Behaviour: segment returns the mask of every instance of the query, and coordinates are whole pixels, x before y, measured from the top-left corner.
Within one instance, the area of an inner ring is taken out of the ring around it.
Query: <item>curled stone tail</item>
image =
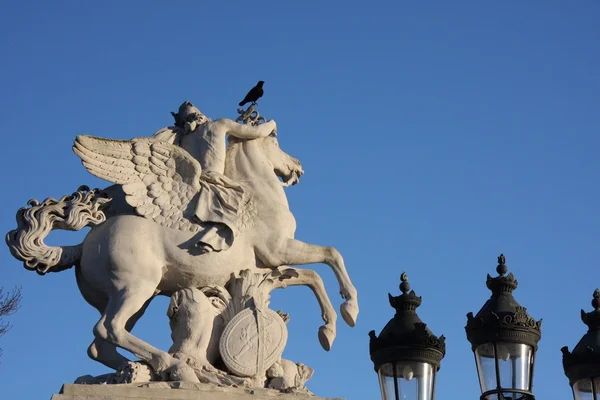
[[[100,189],[91,190],[86,186],[82,186],[71,195],[64,196],[58,200],[49,198],[40,203],[35,198],[28,202],[29,207],[24,207],[18,210],[16,215],[17,227],[6,234],[6,242],[13,256],[23,262],[26,269],[35,270],[38,274],[43,275],[48,272],[58,272],[70,268],[80,260],[82,251],[82,245],[68,246],[48,246],[43,242],[50,232],[57,229],[77,231],[85,227],[93,227],[105,221],[106,217],[101,208],[112,199],[100,195]]]

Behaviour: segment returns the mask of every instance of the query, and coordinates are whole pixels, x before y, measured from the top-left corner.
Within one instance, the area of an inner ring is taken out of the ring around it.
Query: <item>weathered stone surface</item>
[[[40,202],[32,200],[16,213],[17,227],[6,235],[6,241],[12,254],[28,268],[42,275],[76,267],[78,285],[84,298],[103,315],[94,328],[94,336],[87,352],[92,358],[117,372],[103,377],[82,376],[77,383],[132,384],[149,381],[173,381],[209,384],[216,388],[277,388],[280,392],[264,391],[266,397],[283,392],[308,394],[304,385],[314,372],[303,364],[281,359],[287,339],[286,314],[269,310],[269,294],[274,289],[297,285],[308,286],[317,298],[324,323],[318,331],[319,342],[326,351],[330,350],[336,335],[336,313],[318,273],[297,266],[319,263],[326,263],[335,273],[344,302],[339,309],[347,325],[354,326],[359,310],[356,290],[349,277],[341,254],[334,247],[314,245],[295,239],[296,222],[282,187],[296,185],[304,172],[300,161],[284,152],[278,145],[276,122],[259,117],[254,105],[239,111],[238,120],[223,118],[212,120],[186,100],[174,115],[175,125],[161,129],[151,137],[136,137],[130,140],[114,140],[85,135],[76,136],[73,149],[90,174],[115,184],[103,190],[82,187],[72,195]],[[152,299],[159,294],[172,296],[168,312],[173,342],[170,351],[159,349],[133,335],[131,329]],[[73,246],[47,246],[43,241],[52,230],[80,230],[86,227],[91,228],[83,242]],[[104,390],[94,395],[63,393],[59,396],[126,398],[121,385],[115,394],[103,385],[90,385],[87,390]],[[117,347],[134,354],[138,360],[131,361],[118,352]]]
[[[62,388],[60,394],[53,395],[51,400],[127,400],[131,399],[184,400],[256,400],[261,399],[286,400],[344,400],[342,399],[325,399],[301,393],[282,393],[276,390],[262,389],[223,388],[199,383],[185,382],[151,382],[143,384],[94,385],[65,384]]]

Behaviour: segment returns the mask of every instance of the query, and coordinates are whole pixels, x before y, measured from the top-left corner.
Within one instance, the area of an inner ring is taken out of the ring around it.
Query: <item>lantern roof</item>
[[[404,361],[424,362],[433,365],[436,371],[440,369],[440,363],[444,356],[446,349],[444,336],[437,337],[417,315],[416,310],[421,304],[422,298],[410,289],[407,274],[402,272],[400,288],[402,293],[399,297],[388,294],[390,304],[396,311],[395,315],[387,324],[378,336],[373,331],[369,332],[370,340],[370,353],[376,372],[383,364]]]
[[[569,379],[571,386],[580,379],[600,377],[600,290],[596,289],[593,294],[592,305],[595,309],[588,313],[581,309],[581,318],[584,324],[588,325],[588,331],[574,348],[572,352],[569,352],[567,345],[561,349],[563,356],[563,365],[565,373]]]
[[[506,258],[502,253],[498,258],[498,265],[496,270],[499,275],[493,278],[488,274],[486,284],[493,294],[475,316],[471,312],[467,314],[467,324],[465,328],[467,334],[467,338],[472,345],[473,352],[480,344],[499,342],[509,342],[530,345],[535,351],[541,336],[542,321],[537,321],[527,313],[527,309],[519,304],[513,296],[513,291],[518,287],[518,282],[512,273],[507,274]]]

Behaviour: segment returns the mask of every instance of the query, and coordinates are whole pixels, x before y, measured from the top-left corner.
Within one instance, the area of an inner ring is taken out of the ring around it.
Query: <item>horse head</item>
[[[282,178],[281,186],[288,186],[296,184],[299,180],[300,176],[304,173],[300,161],[281,150],[276,137],[272,136],[249,140],[245,139],[241,139],[230,136],[228,140],[229,144],[227,151],[227,158],[225,168],[225,175],[235,180],[245,181],[250,180],[271,181],[272,183],[279,182],[278,178]]]
[[[282,185],[287,186],[295,185],[304,172],[300,161],[284,152],[279,146],[277,138],[273,136],[270,136],[260,139],[260,144],[266,157],[272,166],[275,174],[283,180]]]

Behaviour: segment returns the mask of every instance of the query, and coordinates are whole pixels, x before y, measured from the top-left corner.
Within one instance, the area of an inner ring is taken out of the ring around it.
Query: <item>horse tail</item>
[[[28,202],[29,207],[24,207],[18,210],[16,215],[17,227],[6,234],[6,242],[13,256],[23,262],[26,269],[35,271],[42,276],[48,272],[58,272],[70,268],[78,263],[82,254],[82,244],[71,246],[47,246],[43,241],[52,230],[59,229],[64,230],[77,231],[85,227],[93,227],[105,221],[106,217],[101,208],[112,199],[101,194],[99,189],[90,190],[87,186],[82,186],[71,195],[64,196],[58,200],[51,198],[46,199],[41,203],[34,199]]]

